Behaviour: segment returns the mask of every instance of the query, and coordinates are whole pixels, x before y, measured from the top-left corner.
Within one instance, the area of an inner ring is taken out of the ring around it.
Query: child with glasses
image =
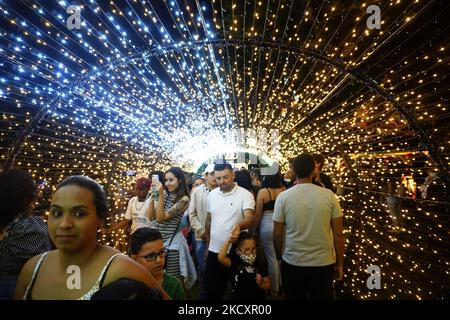
[[[173,300],[184,300],[185,298],[184,290],[180,281],[176,278],[167,274],[164,269],[165,265],[165,261],[168,251],[164,246],[161,233],[156,229],[144,227],[136,230],[130,237],[130,256],[148,270]]]
[[[267,261],[263,250],[257,248],[255,238],[249,233],[245,231],[240,233],[236,243],[233,244],[229,253],[227,254],[230,244],[232,244],[231,238],[227,240],[221,248],[218,254],[218,259],[221,264],[230,269],[230,279],[232,286],[232,300],[261,300],[265,299],[265,291],[270,290],[271,284],[270,278],[268,274]]]

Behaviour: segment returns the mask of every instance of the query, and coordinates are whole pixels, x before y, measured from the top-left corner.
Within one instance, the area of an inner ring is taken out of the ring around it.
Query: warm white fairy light
[[[303,151],[322,152],[328,155],[331,166],[326,168],[345,192],[340,196],[347,217],[347,233],[352,237],[349,271],[342,292],[364,299],[379,298],[402,298],[422,299],[441,296],[444,289],[438,282],[438,275],[448,275],[448,240],[443,212],[444,199],[438,195],[416,200],[416,206],[402,207],[401,214],[406,222],[402,233],[388,234],[390,223],[385,202],[387,180],[399,176],[408,168],[416,181],[423,179],[432,163],[426,149],[393,105],[355,81],[340,69],[306,55],[265,45],[271,43],[306,48],[338,61],[344,66],[366,74],[413,112],[426,133],[435,137],[445,161],[450,162],[449,112],[445,92],[448,37],[442,24],[447,8],[433,9],[430,2],[380,1],[382,30],[367,30],[365,22],[367,3],[348,5],[334,1],[313,8],[300,1],[178,1],[128,1],[123,6],[114,1],[85,1],[81,3],[82,29],[69,30],[66,25],[68,1],[23,3],[11,0],[0,3],[0,96],[2,113],[0,118],[1,162],[5,161],[16,138],[32,123],[38,111],[45,110],[45,115],[24,142],[14,164],[28,169],[39,180],[45,180],[53,187],[66,176],[77,173],[88,174],[107,186],[118,215],[123,211],[134,177],[122,175],[126,170],[143,174],[175,164],[191,170],[210,156],[235,149],[271,154],[270,142],[252,140],[251,132],[280,130],[280,161],[285,170],[287,159]],[[365,289],[366,266],[375,262],[386,272],[383,291],[375,292]],[[338,170],[338,166],[344,167],[342,150],[351,159],[359,182],[359,190],[348,169]],[[104,240],[123,248],[124,233]],[[357,199],[361,202],[361,212],[354,207]],[[410,195],[404,195],[403,203],[411,202]]]

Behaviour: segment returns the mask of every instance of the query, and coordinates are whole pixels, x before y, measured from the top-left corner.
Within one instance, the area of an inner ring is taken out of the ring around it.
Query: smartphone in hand
[[[158,201],[159,199],[159,190],[155,190],[157,189],[153,185],[157,182],[159,182],[159,175],[157,174],[153,174],[152,177],[152,193],[154,201]]]

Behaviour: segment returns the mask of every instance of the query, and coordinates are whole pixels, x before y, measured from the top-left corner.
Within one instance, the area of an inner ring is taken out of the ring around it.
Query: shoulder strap
[[[32,277],[30,282],[26,290],[24,297],[24,299],[29,299],[36,279],[36,277],[42,264],[44,259],[48,253],[49,252],[44,252],[46,253],[43,253],[37,262],[33,271]]]
[[[177,225],[177,227],[174,232],[169,243],[168,247],[170,247],[171,244],[173,240],[179,229],[181,222]]]
[[[121,254],[122,253],[117,253],[112,256],[111,256],[106,264],[103,269],[97,281],[96,285],[98,285],[98,288],[101,288],[103,284],[107,271],[110,265],[115,257]]]
[[[168,246],[166,247],[170,247],[170,246],[172,242],[180,227],[181,221],[177,224],[177,226],[172,236]],[[176,202],[176,204],[179,200],[180,202],[182,198],[183,200],[184,195],[183,197]],[[165,207],[166,203],[166,201],[164,205]]]
[[[270,200],[271,202],[272,200],[271,193],[269,188],[266,188],[269,194]]]

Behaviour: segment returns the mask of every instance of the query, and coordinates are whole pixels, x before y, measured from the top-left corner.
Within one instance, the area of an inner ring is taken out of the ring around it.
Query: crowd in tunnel
[[[58,185],[52,198],[46,226],[42,219],[35,214],[33,208],[37,188],[29,174],[19,169],[6,170],[0,177],[1,202],[7,210],[2,221],[2,267],[5,279],[0,283],[4,298],[43,299],[73,299],[79,293],[66,281],[68,268],[83,269],[83,275],[71,285],[82,291],[86,290],[80,283],[93,283],[89,290],[77,299],[127,298],[132,291],[124,284],[116,284],[125,280],[137,290],[136,297],[145,296],[131,279],[159,291],[160,298],[185,299],[185,289],[191,289],[198,279],[197,299],[222,300],[229,281],[233,300],[264,300],[266,295],[276,299],[284,295],[287,299],[333,299],[333,279],[342,280],[344,271],[344,238],[343,215],[330,178],[321,172],[325,158],[321,155],[302,154],[291,161],[290,172],[283,177],[277,163],[272,164],[271,174],[261,175],[256,171],[252,174],[244,167],[234,170],[230,163],[209,164],[205,169],[204,176],[199,176],[188,185],[185,173],[180,167],[172,167],[165,172],[153,172],[149,177],[140,177],[135,184],[135,196],[130,199],[124,219],[106,229],[107,200],[106,193],[96,181],[81,175],[68,177]],[[106,234],[128,226],[127,253],[132,259],[123,258],[120,251],[98,243],[98,233]],[[180,232],[183,217],[187,217],[193,233]],[[150,298],[158,298],[156,291],[147,291]],[[194,263],[187,242],[191,240]],[[94,283],[91,273],[100,274]]]
[[[448,53],[450,4],[445,0],[413,1],[248,0],[80,1],[0,1],[0,222],[0,299],[120,299],[119,295],[180,300],[262,299],[413,300],[450,298],[450,122],[448,81],[450,61]],[[78,286],[77,267],[66,273],[68,266],[81,266],[89,275]],[[63,288],[59,293],[49,291],[47,283]]]

